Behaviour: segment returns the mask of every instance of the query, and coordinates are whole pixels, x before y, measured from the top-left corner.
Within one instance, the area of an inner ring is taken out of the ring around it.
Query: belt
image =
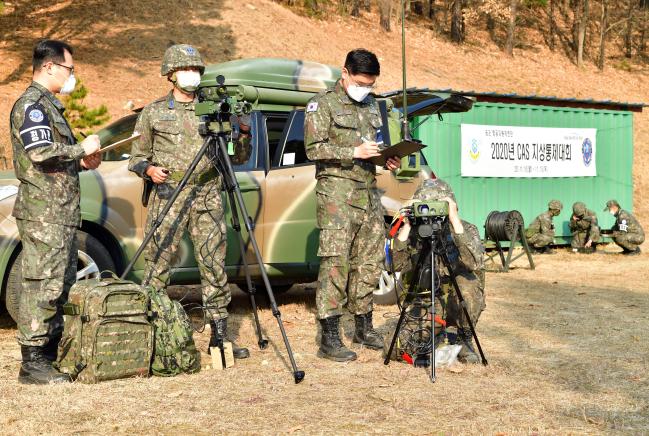
[[[194,175],[189,179],[187,183],[197,185],[203,185],[217,178],[219,174],[215,168],[210,168],[209,170],[198,174],[199,175]],[[172,171],[169,175],[169,179],[174,181],[179,182],[183,179],[186,173],[183,171]]]

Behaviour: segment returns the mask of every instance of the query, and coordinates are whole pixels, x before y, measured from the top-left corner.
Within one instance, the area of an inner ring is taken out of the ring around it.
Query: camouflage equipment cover
[[[137,284],[115,278],[104,278],[79,281],[71,288],[68,303],[64,305],[64,331],[58,352],[58,359],[55,365],[61,372],[69,374],[77,380],[86,383],[96,383],[101,381],[138,376],[148,376],[153,348],[153,329],[148,319],[149,299],[146,291]]]
[[[74,226],[80,226],[80,190],[78,174],[81,169],[79,161],[84,155],[83,146],[77,144],[71,129],[63,115],[64,107],[56,97],[40,84],[33,82],[16,102],[11,113],[11,135],[15,173],[20,182],[19,189],[13,211],[13,216],[17,218],[44,223],[53,223]]]
[[[172,376],[182,373],[194,373],[200,371],[200,353],[196,348],[193,339],[193,330],[187,315],[182,306],[178,301],[171,300],[165,290],[156,290],[152,287],[148,287],[151,304],[151,311],[155,313],[153,321],[155,342],[153,360],[151,364],[151,371],[154,376]]]
[[[435,201],[441,200],[446,197],[448,197],[455,201],[455,197],[452,189],[450,185],[441,179],[426,179],[414,193],[413,198],[422,201],[434,200]]]
[[[563,208],[563,204],[558,200],[551,200],[548,204],[548,209],[551,210],[556,210],[561,211]]]
[[[161,75],[165,76],[179,69],[191,67],[195,67],[199,68],[201,75],[205,69],[205,65],[202,60],[200,53],[195,48],[190,45],[184,44],[178,44],[170,47],[166,50],[163,59],[161,69]]]

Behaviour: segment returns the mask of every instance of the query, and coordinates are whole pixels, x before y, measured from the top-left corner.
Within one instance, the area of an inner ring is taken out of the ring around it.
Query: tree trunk
[[[509,21],[507,29],[507,37],[505,47],[505,51],[509,56],[513,56],[514,42],[516,26],[517,10],[519,0],[510,0],[510,14]]]
[[[429,19],[431,18],[431,14],[432,0],[422,0],[422,14],[424,18]]]
[[[624,53],[626,58],[632,58],[632,43],[633,23],[634,2],[629,0],[629,6],[627,16],[627,20],[626,24],[627,26],[624,39]]]
[[[550,33],[549,38],[549,47],[551,51],[554,51],[555,47],[556,30],[555,15],[555,0],[549,0],[550,11],[549,12],[549,29]]]
[[[380,20],[380,26],[387,32],[391,31],[391,26],[390,21],[392,4],[392,0],[380,0],[378,1]]]
[[[577,64],[578,67],[583,67],[583,62],[584,46],[587,26],[589,17],[589,0],[582,0],[583,9],[581,10],[581,14],[578,27]]]
[[[606,35],[608,23],[608,7],[607,0],[601,0],[602,13],[600,23],[600,42],[598,64],[598,68],[600,71],[604,71],[605,59],[605,53]]]
[[[462,0],[453,0],[452,6],[451,27],[451,40],[456,43],[463,43],[465,38],[464,32],[463,13],[463,7]]]
[[[350,15],[354,17],[359,17],[360,15],[360,0],[352,0],[351,6],[351,10]]]
[[[369,13],[371,12],[371,0],[362,0],[362,6],[365,11]]]

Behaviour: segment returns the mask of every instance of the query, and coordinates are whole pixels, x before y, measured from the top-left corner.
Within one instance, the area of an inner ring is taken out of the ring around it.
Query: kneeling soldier
[[[622,209],[617,201],[613,199],[607,202],[604,211],[608,211],[617,219],[614,225],[611,229],[611,235],[615,243],[623,249],[622,254],[629,255],[635,255],[641,252],[639,245],[643,243],[645,239],[644,231],[637,219],[629,212]]]
[[[553,217],[558,216],[560,213],[563,207],[562,203],[558,200],[551,200],[548,204],[548,210],[535,218],[526,231],[526,236],[528,244],[538,252],[548,254],[553,252],[548,246],[554,242],[555,230],[553,222]]]

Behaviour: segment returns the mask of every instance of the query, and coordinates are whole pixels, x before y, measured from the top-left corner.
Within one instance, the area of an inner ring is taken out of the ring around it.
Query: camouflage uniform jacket
[[[634,235],[644,238],[644,233],[643,229],[637,219],[630,213],[624,210],[619,209],[616,215],[616,222],[612,228],[612,237],[615,238],[623,234]]]
[[[450,264],[456,275],[475,274],[484,288],[484,248],[477,227],[471,223],[461,220],[465,231],[460,234],[456,233],[448,221],[444,223],[442,231],[442,238]],[[420,249],[413,240],[414,228],[412,228],[409,241],[401,241],[397,238],[394,239],[393,254],[393,262],[395,271],[401,271],[404,276],[417,264],[416,256]],[[439,263],[436,267],[444,283],[450,275],[446,267],[441,265],[441,259],[437,258]]]
[[[595,213],[587,208],[583,217],[575,219],[573,215],[569,222],[569,227],[572,233],[580,233],[587,232],[588,238],[595,242],[600,241],[600,227],[599,229],[597,218]]]
[[[10,120],[14,167],[20,185],[13,211],[13,216],[20,219],[48,223],[76,226],[80,226],[80,189],[78,173],[81,171],[80,160],[84,155],[84,148],[76,140],[69,125],[63,115],[64,107],[54,95],[40,84],[33,81],[15,104],[11,112]]]
[[[144,179],[149,179],[145,172],[149,165],[154,165],[166,168],[171,172],[167,182],[172,184],[180,180],[203,144],[204,140],[198,132],[199,119],[195,114],[195,101],[187,103],[177,102],[171,92],[166,96],[159,99],[144,107],[136,123],[135,131],[141,135],[133,144],[129,166],[129,170],[134,172]],[[194,171],[189,183],[200,177],[211,180],[215,180],[215,184],[220,184],[220,177],[214,172],[212,163],[206,153]],[[231,156],[232,164],[244,163],[250,156],[250,141],[247,137],[240,140],[235,148],[235,155]]]
[[[526,234],[528,238],[536,234],[547,235],[554,238],[555,232],[554,225],[552,221],[553,217],[552,213],[548,210],[535,218],[527,229]]]
[[[354,148],[365,140],[372,141],[376,140],[376,132],[382,125],[379,107],[374,97],[368,96],[361,104],[350,99],[339,80],[334,86],[316,95],[307,105],[305,121],[305,149],[307,157],[316,163],[317,192],[329,195],[345,195],[347,204],[366,209],[372,195],[368,195],[367,190],[375,187],[375,165],[368,160],[353,158]]]

